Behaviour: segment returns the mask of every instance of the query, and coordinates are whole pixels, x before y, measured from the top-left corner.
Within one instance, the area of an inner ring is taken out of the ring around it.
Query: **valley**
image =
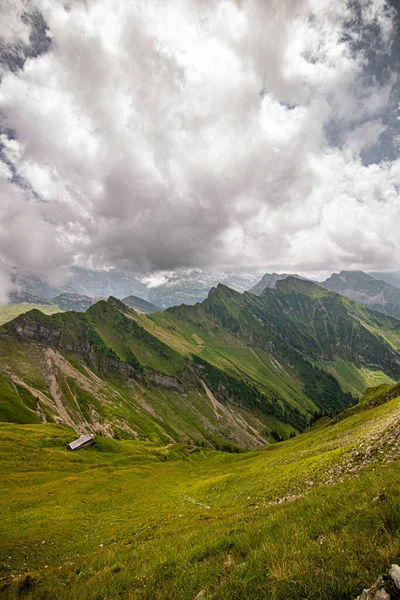
[[[251,598],[352,600],[400,557],[400,388],[400,322],[309,281],[290,276],[263,290],[260,295],[241,293],[219,283],[203,302],[144,315],[113,296],[93,304],[84,312],[71,311],[46,314],[48,304],[18,316],[0,327],[0,453],[4,490],[0,498],[0,592],[6,600],[28,595],[35,599],[60,598],[205,599]],[[93,432],[95,444],[74,453],[65,448],[77,435]]]
[[[169,0],[0,0],[0,600],[400,600],[400,0]]]
[[[355,597],[400,556],[400,479],[398,470],[400,399],[396,387],[383,386],[353,410],[294,439],[256,451],[239,455],[219,452],[199,446],[111,440],[97,435],[95,445],[77,453],[68,453],[64,448],[72,433],[68,427],[56,425],[0,425],[0,452],[3,468],[3,482],[9,493],[1,495],[0,590],[6,600],[26,594],[33,598],[145,598],[164,599],[211,598],[215,599],[268,597],[282,600],[296,598],[336,600]]]

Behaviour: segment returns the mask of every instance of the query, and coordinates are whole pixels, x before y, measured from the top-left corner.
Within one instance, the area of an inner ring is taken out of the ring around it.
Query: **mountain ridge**
[[[266,273],[258,283],[247,291],[251,292],[256,295],[261,295],[264,290],[268,288],[273,289],[276,287],[278,282],[287,278],[292,277],[300,279],[305,279],[297,274],[290,274],[282,273],[284,274],[270,273]]]
[[[162,308],[148,301],[138,297],[138,296],[131,295],[124,298],[122,298],[122,302],[131,308],[132,308],[137,312],[144,314],[148,314],[154,312],[162,312],[163,310]]]
[[[393,285],[377,279],[371,275],[360,271],[342,271],[339,273],[334,273],[320,285],[330,290],[341,294],[352,300],[366,305],[372,309],[394,317],[400,319],[400,289]]]
[[[0,346],[3,350],[2,381],[8,390],[9,406],[1,413],[11,420],[12,397],[24,419],[48,419],[63,423],[63,418],[79,427],[82,423],[111,435],[152,436],[162,440],[195,437],[211,444],[236,444],[243,447],[255,447],[271,439],[273,430],[284,436],[303,430],[316,410],[334,412],[353,404],[371,381],[389,383],[400,376],[400,322],[356,304],[311,282],[290,277],[258,296],[248,292],[242,294],[222,284],[212,289],[202,303],[172,307],[161,313],[139,314],[114,297],[94,303],[85,313],[69,312],[48,316],[35,309],[0,328]],[[28,389],[37,402],[32,397],[24,407]]]

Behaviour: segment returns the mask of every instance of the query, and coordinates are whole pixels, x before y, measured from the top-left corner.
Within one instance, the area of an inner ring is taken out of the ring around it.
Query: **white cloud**
[[[24,13],[29,10],[29,6],[28,2],[23,1],[5,0],[1,0],[0,7],[1,11],[0,28],[0,38],[3,43],[12,44],[28,44],[29,42],[30,26],[26,19],[23,19]]]
[[[154,288],[159,287],[167,283],[168,279],[165,275],[156,272],[149,276],[142,279],[142,283],[143,283],[149,288]]]
[[[36,0],[29,5],[42,11],[53,43],[47,53],[27,60],[22,71],[5,73],[0,83],[0,104],[5,126],[16,132],[16,140],[1,136],[6,163],[0,163],[7,180],[1,208],[0,250],[5,262],[25,269],[56,270],[64,263],[87,262],[94,265],[160,271],[185,266],[220,264],[262,264],[273,268],[322,270],[344,266],[379,267],[398,261],[398,179],[399,166],[395,163],[363,166],[359,154],[376,143],[384,131],[382,113],[387,110],[394,78],[382,85],[368,74],[366,52],[355,48],[371,26],[375,26],[377,50],[388,47],[393,34],[393,15],[383,0],[360,0],[362,22],[355,23],[355,14],[344,0],[272,0],[157,2],[95,0],[69,2]],[[16,2],[16,14],[7,13],[15,39],[27,40],[29,36],[21,17],[25,4]],[[329,148],[325,128],[332,123],[347,130],[342,147]],[[9,181],[11,163],[25,182],[25,191]],[[146,282],[157,286],[157,275]]]
[[[10,180],[12,179],[12,172],[8,165],[4,162],[0,162],[0,182]]]

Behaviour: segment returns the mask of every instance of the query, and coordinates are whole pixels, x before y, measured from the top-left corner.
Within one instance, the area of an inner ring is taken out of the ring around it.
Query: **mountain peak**
[[[370,275],[360,270],[341,270],[339,274],[339,277],[345,277],[349,279],[371,280],[375,279]]]
[[[122,302],[127,306],[134,310],[138,313],[143,314],[148,314],[158,312],[163,312],[162,308],[144,299],[134,295],[131,295],[123,298]]]
[[[288,276],[286,279],[278,280],[276,284],[276,289],[281,293],[298,293],[314,297],[317,296],[325,296],[328,292],[319,285],[309,280],[299,278],[295,276]]]
[[[343,270],[339,273],[334,273],[320,285],[325,288],[343,295],[354,301],[364,304],[375,310],[395,317],[400,319],[400,289],[376,278],[362,271],[345,271]]]
[[[279,281],[287,279],[287,278],[304,279],[300,276],[296,274],[290,274],[282,273],[284,274],[270,273],[266,273],[262,278],[259,283],[252,287],[249,292],[258,296],[262,294],[266,288],[275,289]]]
[[[110,296],[107,300],[107,304],[115,308],[120,311],[125,313],[128,312],[128,307],[124,302],[119,299],[114,297],[115,296]]]

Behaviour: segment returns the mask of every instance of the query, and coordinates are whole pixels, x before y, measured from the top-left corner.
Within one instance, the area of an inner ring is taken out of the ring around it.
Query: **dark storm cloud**
[[[383,0],[336,1],[320,0],[246,0],[146,2],[77,1],[65,3],[46,0],[3,3],[3,47],[18,49],[16,58],[7,58],[0,85],[2,163],[1,216],[8,227],[11,211],[18,226],[0,232],[1,268],[5,278],[12,266],[55,273],[68,262],[148,271],[217,264],[257,264],[286,269],[357,267],[380,268],[398,261],[398,240],[400,167],[396,134],[400,115],[396,101],[397,79],[393,46],[396,42],[396,10]]]

